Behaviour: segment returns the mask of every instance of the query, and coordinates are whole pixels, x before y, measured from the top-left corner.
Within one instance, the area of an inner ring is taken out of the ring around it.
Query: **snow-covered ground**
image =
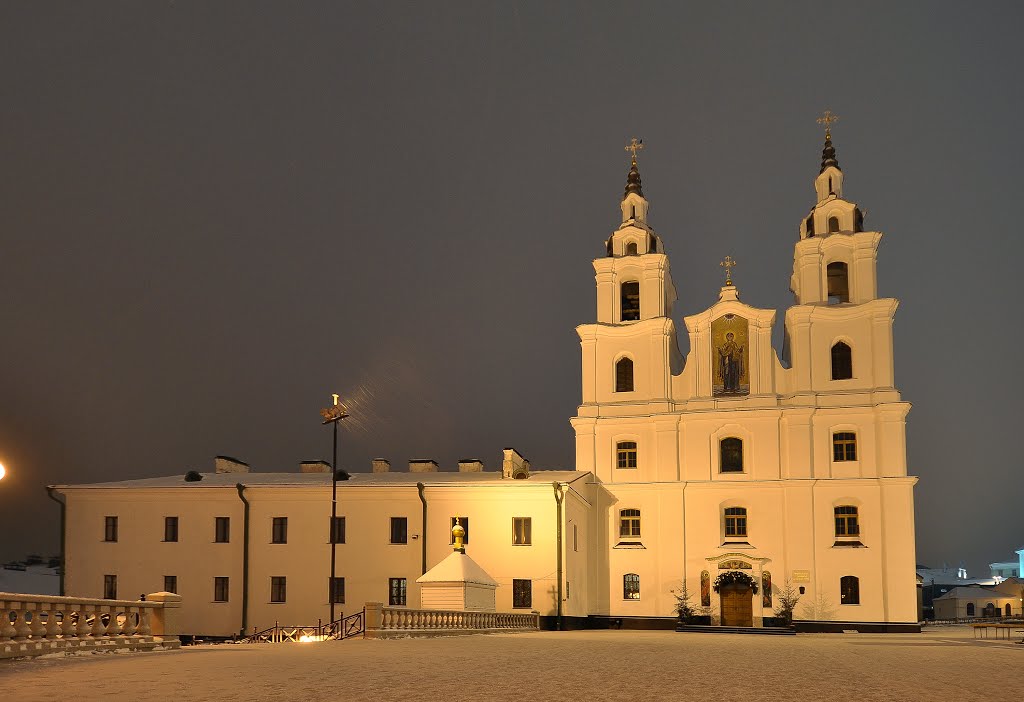
[[[975,641],[967,627],[950,627],[915,635],[823,634],[788,637],[660,632],[597,631],[393,640],[354,640],[304,644],[195,646],[180,651],[0,662],[0,690],[20,701],[131,699],[140,702],[175,700],[427,700],[445,702],[460,700],[786,700],[991,700],[1019,693],[1024,662],[1024,645],[1003,641]]]

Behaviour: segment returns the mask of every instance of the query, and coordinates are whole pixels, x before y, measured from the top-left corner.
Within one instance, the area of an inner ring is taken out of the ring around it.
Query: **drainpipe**
[[[250,504],[243,494],[246,487],[241,483],[237,483],[236,488],[239,497],[243,503],[244,507],[243,520],[243,544],[242,587],[242,611],[240,635],[244,637],[246,633],[247,625],[249,585],[249,543],[250,521]]]
[[[55,501],[60,505],[60,529],[59,592],[60,596],[65,596],[65,550],[66,528],[66,502],[58,497],[56,488],[52,486],[47,486],[46,489],[49,497]]]
[[[424,483],[418,482],[416,485],[419,498],[422,504],[422,517],[421,542],[421,566],[422,574],[427,573],[427,504],[424,493],[425,489]]]
[[[556,502],[556,547],[557,551],[556,564],[557,592],[557,609],[556,630],[562,631],[563,604],[563,569],[562,546],[563,533],[562,532],[562,505],[564,497],[564,486],[557,481],[552,483]]]

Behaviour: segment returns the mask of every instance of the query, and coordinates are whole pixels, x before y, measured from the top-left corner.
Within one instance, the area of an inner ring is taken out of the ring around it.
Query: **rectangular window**
[[[229,577],[214,577],[214,602],[229,602]]]
[[[532,518],[528,517],[513,517],[513,545],[532,545]]]
[[[285,603],[287,594],[286,589],[286,577],[282,576],[271,576],[271,603]]]
[[[272,543],[277,544],[283,544],[287,543],[287,533],[288,517],[274,517],[272,524]]]
[[[345,516],[332,518],[330,533],[330,542],[337,544],[344,544],[346,537],[346,525]]]
[[[165,575],[164,578],[163,591],[177,594],[177,577],[172,575]]]
[[[620,511],[620,538],[639,538],[641,533],[640,524],[640,509],[624,509]]]
[[[164,542],[178,542],[178,516],[167,516],[165,519]]]
[[[574,552],[578,550],[578,538],[577,525],[573,524],[573,548]]]
[[[104,537],[104,542],[118,542],[118,516],[105,516]]]
[[[390,543],[395,544],[406,544],[408,541],[408,521],[406,517],[391,517],[390,524]]]
[[[859,579],[855,576],[845,576],[841,578],[841,596],[840,603],[844,605],[852,605],[859,604]]]
[[[104,575],[104,599],[117,599],[117,575]]]
[[[329,578],[329,593],[330,601],[336,604],[345,604],[345,581],[344,577],[335,577],[333,578]]]
[[[635,574],[625,574],[623,581],[623,596],[625,600],[640,600],[640,582],[639,575]]]
[[[834,508],[835,524],[835,533],[837,537],[844,536],[859,536],[858,507],[849,505],[841,505]]]
[[[464,545],[468,545],[470,534],[470,522],[469,517],[452,517],[450,520],[450,529],[454,529],[457,518],[459,523],[463,528],[465,532],[463,541]],[[454,544],[454,537],[449,530],[450,543]]]
[[[725,509],[725,537],[747,537],[747,512],[745,508],[736,507]]]
[[[513,608],[532,608],[532,580],[528,579],[513,579]]]
[[[637,468],[637,442],[625,441],[617,443],[617,468],[622,469]]]
[[[215,543],[230,543],[230,517],[215,517]]]
[[[389,605],[406,605],[407,599],[406,578],[389,578]]]
[[[833,460],[836,462],[857,461],[856,444],[856,434],[852,432],[838,432],[833,435]]]

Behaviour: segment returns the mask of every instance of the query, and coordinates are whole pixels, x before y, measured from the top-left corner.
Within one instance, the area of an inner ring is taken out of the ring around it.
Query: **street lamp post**
[[[332,503],[329,536],[331,544],[330,555],[330,569],[329,592],[330,622],[332,627],[335,620],[335,604],[336,554],[337,482],[338,473],[337,462],[338,440],[338,425],[341,420],[349,416],[339,401],[339,394],[333,394],[333,405],[320,411],[324,425],[333,424],[333,458],[331,466],[332,474]]]

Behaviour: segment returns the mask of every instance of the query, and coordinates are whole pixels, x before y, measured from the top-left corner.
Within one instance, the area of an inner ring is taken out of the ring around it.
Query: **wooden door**
[[[737,585],[722,586],[720,593],[721,603],[721,625],[726,626],[736,626],[749,627],[753,625],[752,612],[752,592],[748,585]]]

